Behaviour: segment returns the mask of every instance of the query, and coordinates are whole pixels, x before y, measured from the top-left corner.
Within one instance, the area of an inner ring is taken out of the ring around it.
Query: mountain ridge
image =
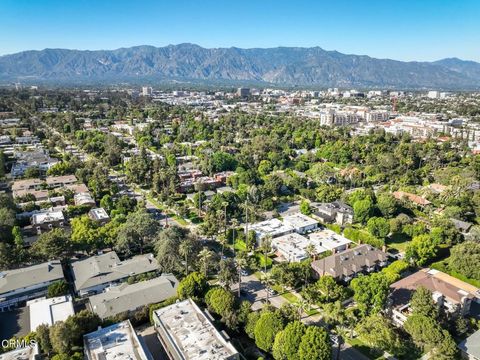
[[[223,48],[204,48],[195,44],[184,43],[160,47],[142,45],[111,50],[76,50],[53,48],[23,51],[18,53],[0,56],[0,81],[42,81],[72,83],[89,81],[109,83],[128,82],[137,80],[170,81],[186,81],[209,82],[220,81],[228,83],[255,82],[283,86],[300,86],[382,88],[469,90],[480,88],[480,63],[454,58],[447,58],[432,62],[411,61],[407,62],[389,59],[379,59],[364,55],[344,54],[337,51],[329,51],[319,47],[286,47],[242,49],[237,47]]]

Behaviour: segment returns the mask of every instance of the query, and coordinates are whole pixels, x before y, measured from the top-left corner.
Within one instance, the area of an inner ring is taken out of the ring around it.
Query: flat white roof
[[[294,231],[294,229],[292,226],[284,224],[283,222],[276,218],[264,221],[251,225],[250,229],[255,231],[260,239],[265,236],[270,235],[273,237],[279,236]]]
[[[37,213],[33,215],[32,216],[32,224],[34,225],[46,223],[56,221],[62,221],[64,220],[64,216],[62,211],[44,211],[46,212]]]
[[[238,352],[230,342],[226,341],[201,310],[191,299],[188,299],[160,309],[155,311],[155,320],[159,322],[169,336],[169,340],[182,355],[184,359],[193,360],[222,360],[238,354]]]
[[[296,213],[285,217],[283,219],[283,223],[288,226],[290,226],[296,229],[300,229],[301,228],[314,226],[318,225],[318,221],[306,215],[300,213]]]
[[[45,297],[26,302],[29,308],[30,320],[30,331],[35,331],[39,325],[44,324],[51,326],[56,322],[66,320],[70,315],[74,315],[74,310],[71,296],[63,296],[46,299]]]
[[[312,241],[320,243],[320,245],[326,249],[331,251],[347,245],[353,242],[343,236],[338,234],[331,230],[325,229],[324,230],[318,231],[310,234],[309,237]]]
[[[22,348],[17,349],[1,354],[0,355],[0,360],[34,360],[35,356],[39,354],[38,347],[37,345],[31,345],[33,346],[29,346]]]
[[[311,242],[307,238],[295,232],[272,239],[272,247],[278,251],[286,260],[291,261],[300,261],[307,258],[308,255],[305,249],[309,244]]]
[[[84,351],[88,358],[92,360],[148,360],[150,359],[138,338],[129,320],[127,320],[96,331],[88,334],[84,336]]]

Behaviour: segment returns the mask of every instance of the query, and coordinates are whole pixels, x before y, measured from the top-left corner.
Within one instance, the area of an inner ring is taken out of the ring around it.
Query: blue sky
[[[447,57],[455,57],[480,61],[480,0],[352,0],[290,0],[240,0],[68,0],[0,0],[0,55],[31,49],[56,48],[94,49],[111,49],[145,44],[157,46],[187,42],[198,44],[205,47],[231,47],[319,46],[328,50],[402,60],[434,60]]]

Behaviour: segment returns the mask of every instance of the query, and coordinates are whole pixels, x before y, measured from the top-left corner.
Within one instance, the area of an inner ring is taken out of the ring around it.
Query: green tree
[[[308,201],[304,200],[302,200],[300,204],[300,212],[305,215],[310,215],[312,211],[310,205]]]
[[[354,300],[361,306],[364,313],[378,313],[384,307],[388,294],[390,285],[386,276],[382,273],[373,273],[367,276],[360,276],[352,280],[350,285],[354,292]]]
[[[368,220],[367,224],[367,228],[370,233],[374,236],[381,239],[385,239],[389,233],[390,231],[390,225],[388,221],[384,218],[377,217],[373,217]]]
[[[72,335],[71,330],[67,324],[62,321],[58,321],[54,325],[50,327],[49,336],[52,348],[54,352],[62,354],[69,354],[74,344],[73,333]]]
[[[185,275],[188,275],[189,269],[189,261],[195,249],[195,245],[193,240],[189,237],[186,238],[186,239],[182,241],[179,245],[178,252],[179,250],[179,255],[183,257],[185,262]]]
[[[98,224],[85,214],[84,216],[72,218],[70,222],[72,230],[71,237],[74,247],[78,249],[83,250],[90,252],[103,248],[102,238],[98,234]]]
[[[38,343],[42,353],[49,354],[52,350],[52,348],[50,340],[49,330],[49,326],[45,324],[40,324],[35,330],[35,338],[37,342]]]
[[[298,349],[302,338],[305,333],[306,329],[305,325],[299,321],[295,321],[287,324],[284,330],[281,331],[276,335],[272,350],[272,354],[275,360],[294,360],[299,359],[298,353]]]
[[[365,224],[372,215],[373,213],[373,209],[374,209],[372,201],[368,198],[365,199],[356,201],[353,205],[354,215],[356,221]]]
[[[228,313],[233,311],[235,302],[235,298],[233,294],[229,291],[221,287],[214,287],[207,292],[205,296],[205,300],[207,305],[208,305],[209,309],[223,317],[225,317]]]
[[[283,320],[279,312],[264,311],[261,315],[256,324],[254,332],[256,345],[261,349],[269,352],[272,348],[277,333],[283,329]]]
[[[432,260],[436,256],[437,252],[437,245],[432,237],[427,234],[419,235],[414,237],[411,242],[407,245],[406,252],[406,258],[415,264],[421,266]]]
[[[158,222],[149,214],[143,209],[142,209],[128,215],[126,221],[119,229],[115,245],[116,250],[128,255],[137,252],[143,253],[144,246],[153,240],[157,234],[160,228]]]
[[[247,315],[247,319],[245,325],[245,331],[248,336],[252,339],[255,339],[255,328],[257,323],[261,316],[260,312],[256,311],[255,312],[251,312]]]
[[[72,249],[72,243],[70,238],[64,230],[59,228],[56,228],[48,232],[43,233],[39,236],[38,240],[32,245],[31,250],[31,254],[46,260],[61,259],[68,257],[71,253]]]
[[[379,314],[373,314],[363,319],[356,327],[356,331],[361,340],[371,347],[384,351],[388,351],[389,353],[398,354],[401,347],[401,341],[388,319]]]
[[[47,298],[57,297],[58,296],[67,295],[69,291],[68,285],[64,280],[60,280],[55,282],[48,286],[47,291]]]
[[[306,330],[299,345],[298,353],[299,359],[306,360],[330,360],[332,355],[332,351],[330,341],[327,332],[322,328],[315,326],[309,326]]]
[[[389,218],[390,218],[396,214],[398,206],[397,201],[393,195],[389,193],[385,193],[380,195],[379,195],[377,199],[377,207],[384,217]]]
[[[457,350],[456,349],[455,343],[448,332],[442,329],[438,323],[433,318],[418,314],[412,314],[407,319],[404,325],[405,330],[412,338],[414,342],[423,352],[431,352],[435,359],[440,358],[443,360],[451,360],[456,359]]]
[[[179,283],[177,290],[178,297],[181,299],[193,298],[194,299],[202,299],[208,287],[207,279],[203,274],[196,272],[192,272],[183,279]]]
[[[316,286],[319,291],[321,295],[320,302],[329,302],[339,300],[343,300],[345,295],[345,291],[344,287],[338,284],[331,275],[325,275],[320,277],[316,284]]]
[[[434,302],[431,291],[424,286],[420,286],[416,288],[416,289],[411,298],[410,305],[413,314],[423,315],[435,319],[438,317],[438,309]]]
[[[205,277],[206,276],[207,276],[209,268],[211,266],[214,254],[212,251],[205,247],[198,253],[198,259],[200,267],[201,268],[203,269]]]
[[[183,270],[182,262],[183,258],[180,252],[180,245],[190,237],[192,236],[187,229],[173,226],[159,232],[156,238],[155,243],[156,257],[163,271],[169,273],[181,273]],[[192,241],[192,245],[196,248],[191,251],[193,255],[196,251],[197,244]]]
[[[480,242],[466,241],[466,242],[456,245],[450,250],[449,266],[451,269],[469,278],[480,280]]]
[[[230,289],[231,285],[237,280],[237,268],[235,263],[233,259],[229,258],[227,259],[222,259],[220,262],[220,266],[218,275],[218,279],[221,284],[227,289]]]

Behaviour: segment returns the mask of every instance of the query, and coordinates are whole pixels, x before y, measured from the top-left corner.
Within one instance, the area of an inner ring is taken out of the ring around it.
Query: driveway
[[[242,276],[242,281],[241,288],[243,293],[240,298],[252,302],[252,310],[257,310],[262,308],[265,304],[267,298],[267,293],[265,289],[265,285],[253,274],[246,276]],[[269,295],[268,296],[271,305],[279,308],[285,303],[289,302],[279,294],[273,296]],[[238,283],[232,286],[232,290],[238,290]]]

